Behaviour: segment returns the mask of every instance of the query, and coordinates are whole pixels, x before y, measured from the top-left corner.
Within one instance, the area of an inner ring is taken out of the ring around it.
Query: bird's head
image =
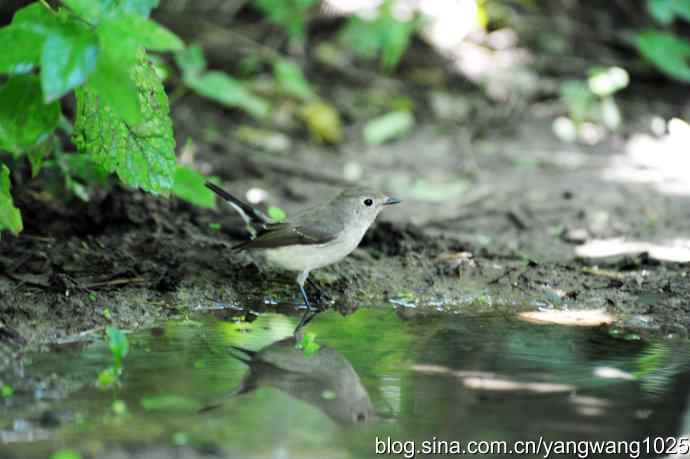
[[[399,199],[371,189],[358,187],[354,188],[348,188],[344,190],[333,200],[332,204],[339,214],[348,222],[356,222],[363,225],[369,226],[375,219],[378,214],[387,206],[400,203]]]

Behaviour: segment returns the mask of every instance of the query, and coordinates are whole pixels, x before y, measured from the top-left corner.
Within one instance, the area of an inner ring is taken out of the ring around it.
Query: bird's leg
[[[319,314],[319,311],[305,311],[293,333],[293,335],[297,336],[301,329],[307,325],[314,317]]]
[[[324,300],[325,294],[323,290],[313,281],[309,278],[308,277],[306,281],[312,289],[315,290],[318,296],[319,302],[325,301]],[[321,307],[318,308],[321,309]]]
[[[299,286],[304,302],[306,310],[296,328],[294,333],[297,334],[298,331],[308,323],[320,312],[318,309],[314,310],[311,305],[309,301],[306,293],[304,289],[304,284],[308,278],[309,271],[302,271],[297,277],[297,282]]]
[[[312,307],[308,299],[308,297],[304,288],[304,285],[309,275],[309,271],[302,271],[297,277],[297,282],[307,311],[312,311]]]

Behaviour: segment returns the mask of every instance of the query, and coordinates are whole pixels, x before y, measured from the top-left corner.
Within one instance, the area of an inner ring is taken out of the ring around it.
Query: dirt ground
[[[686,336],[690,321],[690,263],[674,255],[690,253],[690,173],[682,168],[662,167],[631,152],[635,139],[650,138],[642,153],[657,159],[663,156],[663,136],[650,134],[654,120],[690,116],[690,96],[685,87],[665,83],[632,86],[617,100],[625,117],[622,129],[592,145],[562,142],[553,133],[552,122],[565,111],[555,96],[560,81],[585,75],[588,53],[603,53],[599,45],[591,50],[574,38],[583,59],[567,61],[559,53],[536,62],[531,73],[509,73],[516,95],[502,101],[490,100],[482,89],[447,71],[449,64],[415,41],[401,66],[397,80],[354,69],[344,73],[312,66],[307,73],[318,94],[325,94],[345,119],[344,142],[334,147],[314,141],[307,132],[288,124],[272,128],[288,133],[291,147],[282,153],[268,153],[242,143],[234,133],[248,119],[184,91],[172,91],[171,104],[179,156],[242,197],[250,187],[266,190],[269,202],[290,212],[315,203],[356,181],[400,196],[404,203],[383,212],[356,252],[341,262],[311,274],[321,292],[310,291],[323,303],[349,313],[361,306],[399,307],[412,311],[430,308],[466,314],[508,314],[531,310],[604,310],[616,318],[617,326],[655,334]],[[130,329],[193,310],[222,308],[244,314],[269,308],[292,312],[298,295],[291,275],[274,271],[247,254],[231,252],[228,247],[247,237],[238,217],[221,203],[217,211],[199,209],[175,198],[156,197],[118,186],[97,191],[90,202],[53,200],[28,173],[16,175],[13,193],[26,225],[20,236],[3,235],[0,245],[0,342],[37,345],[64,340],[113,324]],[[213,69],[235,59],[223,29],[193,16],[161,11],[158,19],[190,42],[202,42]],[[416,125],[406,136],[381,146],[369,146],[361,139],[361,127],[390,99],[413,103]],[[526,15],[525,30],[562,31],[557,21],[547,21],[536,29]],[[183,21],[194,19],[194,28]]]
[[[615,183],[604,174],[614,161],[630,161],[625,153],[626,135],[614,136],[594,147],[562,143],[551,133],[551,117],[533,109],[512,117],[508,126],[468,139],[468,128],[434,119],[421,121],[408,137],[378,148],[366,146],[354,134],[338,149],[316,145],[307,138],[299,140],[285,157],[251,156],[234,142],[221,139],[205,142],[203,131],[212,123],[222,129],[226,119],[222,110],[188,96],[174,106],[179,144],[188,136],[196,139],[196,159],[236,193],[255,186],[267,190],[271,199],[289,212],[316,202],[344,185],[339,172],[356,163],[362,168],[361,180],[379,188],[403,192],[403,205],[386,211],[355,253],[342,262],[314,273],[313,277],[321,291],[320,300],[347,313],[362,305],[443,309],[468,314],[504,314],[537,309],[602,309],[614,315],[622,326],[657,333],[686,336],[690,320],[690,286],[687,263],[664,261],[646,251],[597,259],[575,255],[574,248],[593,239],[624,238],[655,242],[689,234],[688,196],[663,194],[650,183]],[[134,328],[195,309],[224,307],[256,312],[266,308],[294,311],[288,304],[297,299],[292,275],[273,271],[247,254],[231,252],[228,247],[245,236],[240,221],[231,210],[220,206],[218,211],[201,210],[176,199],[159,198],[119,187],[104,191],[88,204],[73,202],[66,204],[44,198],[33,181],[19,189],[16,198],[27,225],[20,237],[4,237],[0,247],[0,340],[36,344],[73,339],[74,335],[113,323],[124,328]],[[405,195],[404,190],[419,177],[431,183],[448,184],[461,180],[469,185],[457,196],[436,201]],[[641,119],[628,124],[633,127],[645,122]],[[220,231],[208,225],[221,222]]]

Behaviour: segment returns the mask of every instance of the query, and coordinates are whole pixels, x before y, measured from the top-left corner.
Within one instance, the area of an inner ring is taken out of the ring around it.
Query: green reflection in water
[[[200,316],[184,321],[169,321],[158,328],[129,334],[130,352],[124,363],[121,389],[115,394],[98,390],[93,383],[99,370],[109,363],[110,355],[104,342],[65,347],[34,355],[25,370],[36,379],[52,373],[81,387],[63,399],[32,401],[10,405],[0,416],[2,457],[46,457],[65,446],[97,458],[118,447],[131,456],[144,457],[143,446],[166,451],[186,444],[197,456],[334,458],[374,457],[374,437],[391,437],[397,440],[491,440],[560,439],[640,439],[647,435],[678,435],[685,410],[690,380],[688,342],[619,341],[609,336],[606,330],[529,324],[505,317],[465,317],[441,314],[413,315],[372,307],[346,317],[324,312],[307,327],[322,347],[309,357],[289,340],[297,318],[265,313],[251,323]],[[114,397],[126,403],[127,413],[116,415],[111,409]],[[41,421],[48,414],[61,421],[49,425]],[[199,408],[210,405],[220,405],[200,415]]]

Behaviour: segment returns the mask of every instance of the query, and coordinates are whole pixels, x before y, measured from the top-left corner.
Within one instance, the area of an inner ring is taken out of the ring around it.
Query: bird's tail
[[[255,390],[258,386],[254,373],[250,370],[242,379],[238,386],[213,404],[208,405],[198,410],[198,414],[204,414],[221,407],[224,401]],[[228,354],[249,366],[251,366],[251,360],[256,354],[257,352],[236,346],[231,345],[232,351],[228,349]]]
[[[257,209],[244,202],[218,186],[210,182],[206,182],[205,186],[211,190],[220,197],[229,203],[240,215],[245,222],[250,233],[252,233],[252,237],[255,237],[257,232],[257,227],[273,222],[270,218]]]

